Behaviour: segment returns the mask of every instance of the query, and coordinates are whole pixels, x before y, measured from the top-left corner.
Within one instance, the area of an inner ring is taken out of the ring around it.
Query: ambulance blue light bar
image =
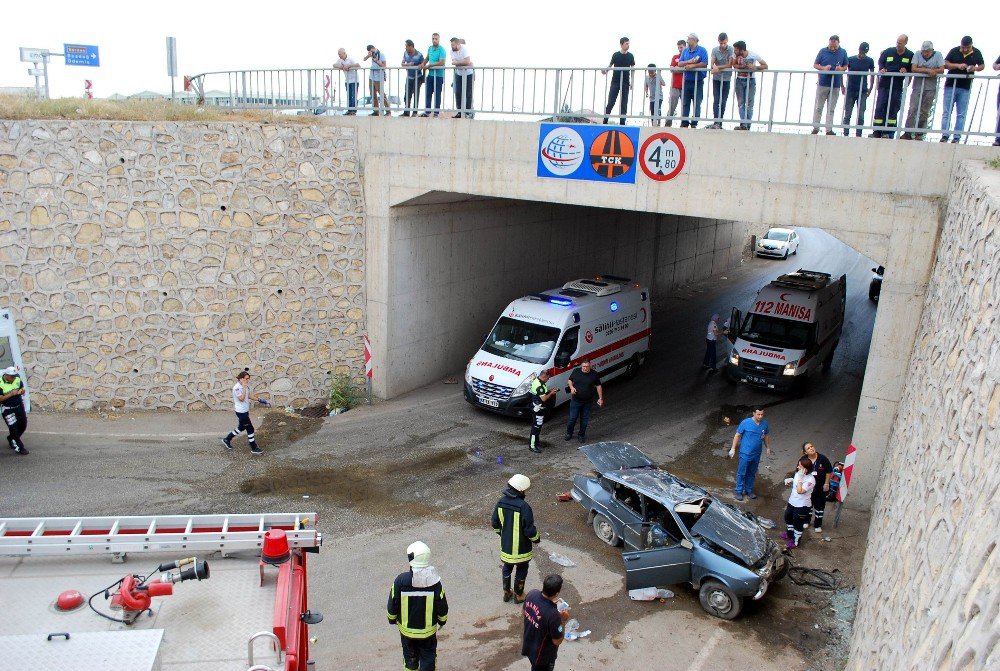
[[[562,298],[543,293],[534,293],[529,295],[530,297],[545,301],[555,305],[564,306],[569,306],[573,305],[573,301],[568,298]]]

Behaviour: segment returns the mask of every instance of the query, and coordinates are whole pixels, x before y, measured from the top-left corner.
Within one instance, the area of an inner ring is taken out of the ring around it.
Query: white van
[[[30,395],[27,378],[21,356],[14,319],[9,311],[0,309],[0,370],[13,366],[17,369],[25,389],[25,393],[22,398],[26,412],[30,412]]]
[[[569,372],[585,358],[589,358],[604,382],[624,373],[632,374],[642,365],[649,350],[651,313],[649,291],[627,278],[606,275],[596,278],[571,281],[560,287],[520,298],[509,304],[466,368],[464,394],[469,403],[493,412],[515,416],[531,415],[529,389],[532,379],[543,370],[548,370],[552,377],[548,384],[549,390],[557,390],[556,405],[566,402],[570,396],[566,389]]]
[[[728,373],[732,379],[768,389],[803,389],[810,372],[821,366],[823,370],[828,370],[841,335],[844,320],[846,297],[846,274],[834,281],[830,274],[801,269],[796,272],[782,275],[760,290],[753,305],[745,317],[735,307],[731,318],[729,338],[733,345],[728,364]]]

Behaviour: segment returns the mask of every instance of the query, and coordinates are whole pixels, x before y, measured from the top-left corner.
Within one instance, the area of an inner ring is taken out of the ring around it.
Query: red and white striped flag
[[[372,379],[372,359],[371,344],[368,336],[364,334],[364,352],[365,374],[366,378]]]
[[[856,449],[853,445],[849,445],[844,462],[844,468],[842,481],[837,494],[837,498],[840,503],[843,503],[848,494],[851,479],[855,462],[856,454]]]

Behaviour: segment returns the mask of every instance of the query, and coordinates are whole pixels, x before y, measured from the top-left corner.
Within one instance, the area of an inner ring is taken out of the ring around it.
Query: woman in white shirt
[[[786,541],[789,549],[797,547],[801,538],[804,527],[809,518],[811,506],[811,494],[815,487],[815,478],[812,474],[813,468],[813,463],[808,457],[802,456],[797,463],[797,469],[793,477],[784,479],[785,485],[791,485],[791,490],[785,512],[786,531],[779,536]]]

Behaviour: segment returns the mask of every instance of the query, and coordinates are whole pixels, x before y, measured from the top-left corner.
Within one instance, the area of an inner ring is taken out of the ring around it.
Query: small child
[[[663,89],[665,82],[656,67],[655,63],[650,63],[647,67],[649,68],[645,81],[645,93],[649,100],[650,113],[652,117],[652,126],[659,126],[661,119],[661,112],[663,97]]]
[[[827,501],[832,502],[836,501],[839,489],[842,483],[844,464],[841,462],[835,462],[829,483],[829,490],[827,494]]]

